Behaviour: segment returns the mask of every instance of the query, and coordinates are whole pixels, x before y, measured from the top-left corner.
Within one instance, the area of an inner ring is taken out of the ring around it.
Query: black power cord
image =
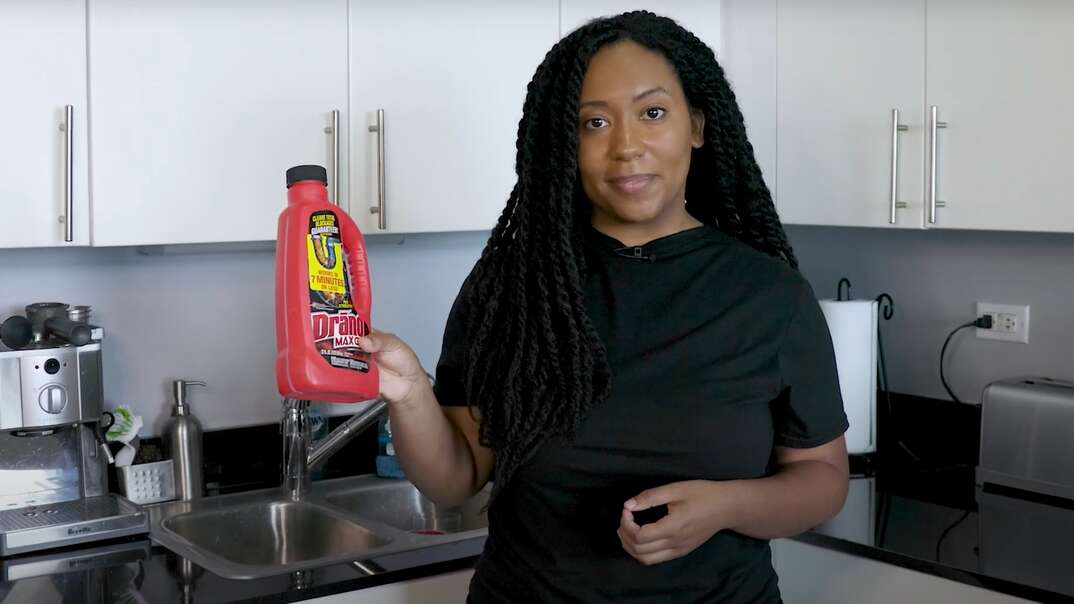
[[[992,315],[984,315],[973,320],[958,326],[947,335],[940,354],[940,376],[942,384],[954,403],[966,404],[955,395],[946,380],[944,368],[944,361],[947,348],[953,336],[959,331],[965,328],[972,327],[991,329],[992,325]],[[965,510],[961,516],[951,524],[944,529],[936,543],[935,556],[936,563],[940,561],[942,544],[951,531],[967,519],[970,514],[970,510]],[[965,466],[969,464],[956,464],[952,467]]]
[[[949,533],[966,519],[971,512],[967,509],[959,518],[945,529],[941,534],[936,544],[935,559],[936,563],[940,561],[941,545]]]
[[[942,384],[952,400],[957,403],[966,404],[957,397],[949,386],[946,380],[944,368],[944,361],[946,350],[953,336],[962,329],[970,327],[975,327],[987,329],[991,329],[992,325],[992,319],[991,315],[984,315],[974,320],[963,324],[950,332],[945,340],[941,351],[939,367],[940,377]]]
[[[877,327],[878,359],[878,388],[886,406],[888,420],[893,434],[892,439],[895,445],[905,453],[917,467],[915,471],[919,473],[931,473],[942,472],[965,467],[973,467],[969,464],[961,463],[936,466],[930,466],[924,457],[913,450],[906,441],[895,433],[895,412],[890,393],[881,327],[882,322],[878,321]],[[948,335],[941,352],[941,380],[954,402],[965,404],[956,397],[947,384],[942,362],[952,336],[961,329],[972,326],[987,329],[991,328],[992,318],[988,314],[958,327]],[[884,293],[875,298],[879,305],[881,318],[889,321],[894,313],[894,304],[890,295]],[[879,539],[883,540],[883,533]]]
[[[878,370],[878,387],[884,398],[888,419],[892,421],[894,427],[894,408],[892,404],[888,380],[881,327],[882,323],[878,320],[877,326]],[[880,317],[884,320],[891,320],[894,314],[894,303],[892,297],[885,292],[875,298],[879,306]],[[897,445],[912,458],[915,463],[923,460],[897,435],[894,440]]]
[[[878,321],[877,334],[879,360],[878,367],[878,384],[887,407],[888,419],[894,421],[894,408],[891,401],[885,362],[883,341]],[[961,403],[947,384],[943,366],[943,362],[947,347],[952,337],[961,329],[971,327],[990,329],[992,325],[992,318],[989,314],[959,326],[948,335],[941,350],[940,365],[941,381],[954,402]],[[882,548],[886,540],[887,526],[891,503],[889,493],[881,493],[878,505],[878,524],[876,531],[877,546]],[[935,554],[936,562],[940,561],[942,545],[949,533],[968,518],[970,511],[966,510],[958,519],[944,529],[936,543]],[[884,320],[890,320],[894,313],[894,304],[890,295],[885,293],[878,296],[876,300],[880,306],[881,316]],[[924,464],[924,459],[918,455],[900,438],[896,436],[893,441],[917,464]],[[968,466],[968,464],[953,464],[929,469],[924,471],[931,472],[944,471]],[[849,280],[841,279],[839,286],[839,299],[842,299],[842,285],[846,282],[849,300]]]
[[[941,350],[940,361],[940,376],[942,384],[952,400],[957,403],[966,404],[957,397],[947,383],[943,363],[945,356],[946,350],[953,336],[962,329],[970,327],[974,327],[986,329],[991,329],[992,325],[992,315],[984,315],[974,320],[961,325],[950,332],[947,337]],[[941,550],[942,544],[951,531],[967,519],[970,514],[970,510],[965,510],[961,516],[946,528],[941,534],[937,541],[935,551],[935,558],[936,562],[940,562]]]

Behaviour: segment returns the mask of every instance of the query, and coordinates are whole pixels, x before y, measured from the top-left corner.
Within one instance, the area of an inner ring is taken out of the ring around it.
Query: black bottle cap
[[[317,180],[323,183],[327,186],[328,181],[326,169],[318,165],[301,165],[290,168],[286,172],[286,182],[287,188],[298,182],[306,180]]]

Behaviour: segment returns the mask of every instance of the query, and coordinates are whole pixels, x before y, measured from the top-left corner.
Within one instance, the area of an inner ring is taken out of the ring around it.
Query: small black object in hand
[[[640,526],[656,522],[668,514],[668,507],[666,503],[643,510],[633,512],[633,516],[634,522]]]

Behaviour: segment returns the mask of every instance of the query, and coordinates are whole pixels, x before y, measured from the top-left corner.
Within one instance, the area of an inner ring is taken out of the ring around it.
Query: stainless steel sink
[[[170,502],[150,507],[150,536],[158,543],[222,577],[237,579],[255,578],[281,574],[332,564],[368,559],[374,556],[413,549],[417,542],[412,536],[382,524],[351,517],[316,500],[291,500],[279,488],[269,490],[207,498],[191,502]]]
[[[239,494],[211,497],[189,502],[170,502],[149,506],[151,539],[223,578],[244,579],[284,574],[333,564],[367,561],[433,546],[482,537],[487,534],[487,518],[481,510],[488,498],[487,490],[458,507],[440,508],[427,499],[409,482],[364,475],[314,483],[311,494],[296,501],[279,488]]]
[[[282,500],[250,503],[217,510],[184,513],[162,521],[162,526],[193,545],[234,564],[282,566],[366,552],[385,545],[391,541],[325,508],[305,502]]]
[[[422,495],[414,485],[406,481],[396,480],[360,485],[325,495],[324,499],[327,503],[360,517],[374,520],[400,530],[428,536],[463,533],[487,530],[488,523],[487,516],[482,510],[488,499],[489,491],[485,489],[461,505],[454,507],[441,507]]]

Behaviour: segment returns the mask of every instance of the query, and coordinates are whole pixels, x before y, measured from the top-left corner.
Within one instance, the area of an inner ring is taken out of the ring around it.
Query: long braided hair
[[[469,345],[465,383],[468,403],[480,410],[480,442],[496,452],[492,499],[507,485],[512,475],[542,441],[551,436],[571,437],[592,406],[608,397],[612,380],[606,352],[587,315],[582,290],[586,269],[582,244],[592,207],[581,186],[577,157],[577,117],[581,87],[590,59],[603,46],[626,39],[663,54],[677,71],[690,106],[705,113],[704,145],[693,150],[686,188],[687,211],[698,220],[796,268],[798,264],[789,245],[756,162],[735,97],[711,48],[671,19],[640,11],[592,21],[571,33],[550,49],[529,84],[518,130],[516,166],[517,181],[461,296],[471,311],[463,323]]]

